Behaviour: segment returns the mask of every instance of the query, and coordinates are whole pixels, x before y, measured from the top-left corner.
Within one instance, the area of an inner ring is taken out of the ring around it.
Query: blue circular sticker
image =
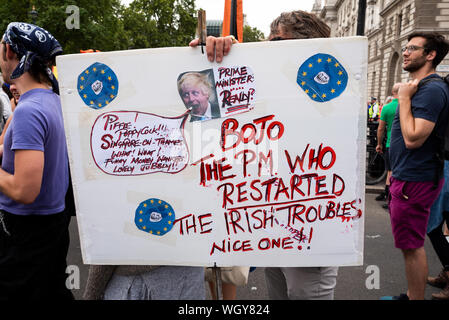
[[[319,53],[307,59],[299,68],[297,76],[297,83],[312,100],[319,102],[327,102],[339,96],[346,88],[348,80],[348,75],[345,69],[338,60],[331,55]]]
[[[152,198],[140,203],[135,213],[135,223],[138,229],[153,235],[162,236],[164,235],[172,229],[175,219],[175,213],[171,205],[164,201],[156,198]]]
[[[81,98],[86,105],[94,109],[102,109],[114,100],[118,92],[118,80],[113,70],[104,64],[96,62],[84,70],[78,77],[77,89]]]

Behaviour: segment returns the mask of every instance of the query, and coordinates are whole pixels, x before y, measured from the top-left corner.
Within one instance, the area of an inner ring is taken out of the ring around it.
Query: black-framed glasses
[[[420,49],[425,49],[425,47],[418,46],[412,45],[408,45],[410,46],[406,46],[401,49],[401,52],[404,53],[406,51],[410,54],[415,51],[419,50]]]

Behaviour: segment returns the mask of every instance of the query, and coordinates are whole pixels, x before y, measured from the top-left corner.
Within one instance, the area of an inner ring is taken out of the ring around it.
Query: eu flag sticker
[[[159,236],[163,236],[172,229],[175,219],[175,213],[171,205],[164,201],[156,198],[152,198],[147,200],[140,203],[135,213],[135,223],[138,229],[153,235]]]
[[[319,53],[307,59],[299,68],[297,76],[297,83],[312,100],[319,102],[327,102],[339,96],[346,88],[348,80],[348,75],[345,69],[337,59],[331,55],[327,54]]]
[[[78,77],[77,88],[80,96],[86,105],[94,109],[102,109],[114,100],[118,92],[118,80],[113,70],[104,64],[96,62],[84,70]]]

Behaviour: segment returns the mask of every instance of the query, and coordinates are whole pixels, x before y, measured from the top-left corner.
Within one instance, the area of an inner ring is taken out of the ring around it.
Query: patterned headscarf
[[[37,26],[31,24],[20,22],[11,22],[8,26],[4,35],[3,36],[3,40],[12,47],[13,51],[17,54],[20,60],[19,64],[13,72],[10,78],[15,79],[19,77],[29,70],[34,63],[39,63],[45,66],[48,76],[52,83],[53,91],[59,94],[59,88],[58,83],[50,68],[47,67],[47,63],[51,61],[56,56],[62,53],[62,48],[57,40],[46,30]]]

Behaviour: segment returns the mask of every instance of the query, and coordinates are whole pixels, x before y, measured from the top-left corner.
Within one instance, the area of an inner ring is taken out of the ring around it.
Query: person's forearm
[[[15,182],[14,176],[10,174],[2,169],[0,169],[0,192],[2,193],[13,200],[19,202],[23,202],[19,200],[21,200],[22,196],[21,196],[24,192]]]
[[[421,118],[415,118],[412,113],[410,108],[411,102],[406,100],[399,100],[402,104],[399,111],[400,113],[400,124],[401,130],[405,145],[407,149],[415,149],[421,147],[430,135],[435,127],[435,122]]]
[[[402,97],[399,101],[400,113],[400,125],[402,134],[406,147],[410,149],[415,148],[421,146],[416,144],[420,139],[420,135],[416,130],[415,119],[411,111],[411,99],[406,97]]]
[[[382,145],[384,134],[385,131],[383,127],[379,127],[377,133],[377,145],[380,146]]]
[[[30,204],[34,202],[38,194],[38,191],[37,193],[25,183],[21,183],[15,176],[10,174],[2,169],[0,169],[0,192],[2,193],[11,199],[19,203],[26,204]]]
[[[33,203],[38,196],[40,192],[43,177],[44,159],[44,154],[42,151],[32,150],[15,150],[14,167],[14,173],[11,174],[0,168],[0,192],[15,201],[20,203],[27,204]]]

